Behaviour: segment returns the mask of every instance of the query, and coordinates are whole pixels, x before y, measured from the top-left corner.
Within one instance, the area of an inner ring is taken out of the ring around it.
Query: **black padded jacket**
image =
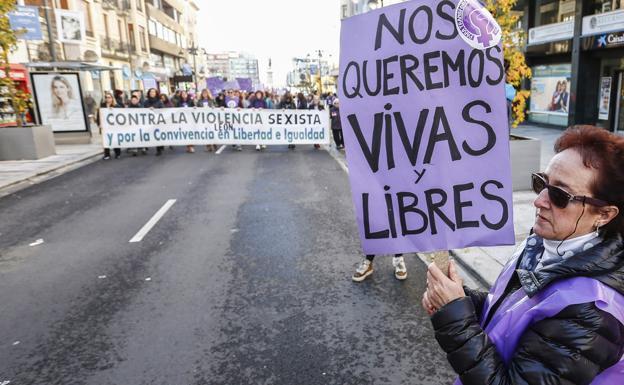
[[[503,361],[495,346],[485,333],[479,323],[486,295],[466,288],[466,296],[447,304],[431,317],[437,341],[447,354],[447,358],[464,385],[539,385],[543,384],[582,385],[590,384],[599,373],[618,362],[624,352],[624,326],[613,316],[597,308],[593,302],[570,306],[554,316],[537,322],[527,328],[520,339],[516,350],[507,366]],[[524,290],[530,298],[556,280],[580,276],[593,277],[624,295],[624,242],[620,238],[605,241],[588,250],[558,263],[547,266],[535,272],[517,269],[506,290],[504,297],[518,290]]]

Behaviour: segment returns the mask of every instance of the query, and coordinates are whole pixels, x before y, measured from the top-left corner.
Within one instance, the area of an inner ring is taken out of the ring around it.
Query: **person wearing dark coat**
[[[342,127],[340,117],[339,103],[339,99],[334,99],[332,107],[330,109],[330,120],[333,138],[337,148],[340,149],[344,149],[344,139],[342,133]]]
[[[296,109],[297,107],[290,92],[286,92],[283,96],[279,106],[280,109]],[[288,148],[293,150],[297,147],[293,144],[288,144]]]
[[[265,96],[263,91],[259,90],[258,90],[253,94],[253,98],[251,99],[249,108],[261,109],[265,109],[267,108],[267,104],[265,100]],[[256,151],[261,151],[265,149],[266,149],[266,145],[257,144],[256,147]]]
[[[141,108],[143,107],[140,100],[140,94],[138,91],[132,93],[129,103],[127,107],[128,108]],[[129,150],[133,157],[138,155],[139,148],[133,148]],[[144,147],[140,149],[142,154],[146,156],[148,149]]]
[[[325,109],[324,105],[321,103],[320,98],[318,95],[314,95],[311,102],[308,105],[308,109],[311,110],[324,111]],[[314,148],[316,149],[320,149],[320,145],[318,144],[314,144]]]
[[[535,200],[536,218],[531,234],[520,246],[488,294],[464,288],[452,261],[447,275],[431,263],[427,275],[427,290],[421,303],[430,315],[436,338],[459,377],[455,384],[470,385],[496,384],[501,385],[555,384],[568,385],[609,385],[624,384],[624,202],[624,138],[594,126],[574,126],[565,131],[555,144],[555,155],[544,172],[532,174],[533,189],[538,195]]]
[[[178,95],[178,97],[175,101],[175,107],[195,107],[196,105],[192,97],[190,97],[190,96],[186,90],[181,90]],[[186,148],[188,153],[194,153],[195,151],[194,146],[192,145],[187,145]]]
[[[154,88],[150,88],[147,93],[144,103],[143,108],[163,108],[164,106],[158,94],[158,91]],[[164,146],[156,146],[156,156],[161,156],[164,150]]]

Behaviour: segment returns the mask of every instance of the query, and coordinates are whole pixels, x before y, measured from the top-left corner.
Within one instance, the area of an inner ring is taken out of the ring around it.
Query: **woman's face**
[[[69,91],[67,87],[62,81],[56,80],[53,83],[53,91],[55,96],[61,99],[67,99],[68,97],[68,91]]]
[[[548,196],[547,189],[543,189],[534,202],[536,209],[536,217],[533,229],[536,234],[548,240],[564,240],[587,234],[595,230],[597,224],[604,220],[597,207],[586,203],[583,211],[583,202],[572,201],[564,208],[559,208],[552,204]],[[590,190],[590,184],[597,176],[598,170],[591,168],[586,168],[580,155],[575,149],[567,149],[554,156],[545,171],[548,183],[561,188],[573,195],[580,196],[594,197]]]
[[[156,98],[157,96],[156,90],[155,89],[151,89],[148,93],[148,97],[152,98]]]
[[[113,104],[114,100],[112,95],[108,94],[105,97],[105,102],[108,104]]]

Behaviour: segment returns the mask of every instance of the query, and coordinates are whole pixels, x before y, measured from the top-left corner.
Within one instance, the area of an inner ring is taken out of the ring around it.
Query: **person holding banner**
[[[159,97],[158,91],[154,88],[150,88],[147,93],[147,96],[144,102],[143,108],[164,108],[163,104]],[[161,156],[164,150],[164,146],[156,146],[156,156]]]
[[[261,90],[257,90],[253,95],[254,96],[250,104],[249,108],[266,109],[267,105],[265,99],[264,94]],[[266,145],[256,145],[256,151],[260,151],[266,149]]]
[[[533,189],[538,195],[534,202],[536,217],[531,234],[521,245],[505,267],[489,293],[477,292],[464,287],[453,262],[449,267],[448,276],[431,263],[427,276],[427,288],[421,304],[431,317],[436,338],[459,377],[455,385],[512,384],[578,384],[607,385],[624,384],[624,169],[624,138],[594,126],[575,126],[567,129],[555,144],[555,154],[544,173],[532,174]]]
[[[293,100],[292,94],[291,93],[287,91],[283,96],[279,106],[280,109],[296,109],[297,107]],[[287,149],[293,149],[293,150],[297,147],[293,144],[289,144]]]
[[[140,99],[140,95],[141,95],[140,91],[134,91],[131,95],[130,101],[127,107],[128,108],[142,108],[142,105]],[[139,149],[139,148],[137,148],[133,148],[129,150],[132,155],[132,156],[136,157],[138,155]],[[146,155],[148,150],[145,146],[140,149],[142,155]]]
[[[314,94],[311,102],[308,106],[308,109],[312,110],[323,111],[325,110],[325,106],[321,103],[320,96]],[[320,149],[320,144],[314,144],[314,148],[316,149]]]
[[[175,107],[180,107],[185,108],[190,107],[194,107],[196,106],[194,100],[191,98],[186,90],[181,90],[176,101]],[[185,150],[189,153],[194,153],[195,151],[194,146],[192,145],[187,145]]]
[[[199,107],[215,108],[216,107],[216,103],[210,90],[206,88],[201,91],[201,92],[196,104]],[[215,149],[215,145],[206,145],[206,151],[214,151]]]
[[[96,122],[100,127],[101,121],[102,108],[123,108],[123,106],[120,106],[116,101],[113,94],[109,91],[104,91],[104,99],[100,105],[100,109],[96,115]],[[104,153],[103,160],[109,160],[111,157],[110,148],[105,148]],[[121,148],[114,148],[115,159],[118,159],[121,155]]]

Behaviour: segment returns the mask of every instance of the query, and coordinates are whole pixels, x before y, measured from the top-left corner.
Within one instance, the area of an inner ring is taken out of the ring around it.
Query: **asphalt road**
[[[199,151],[191,156],[178,149],[158,158],[151,156],[100,161],[0,199],[0,384],[122,384],[126,385],[249,384],[450,384],[454,378],[452,371],[434,340],[430,321],[419,305],[424,286],[425,265],[413,255],[406,256],[409,276],[405,283],[394,280],[390,257],[378,257],[372,278],[357,285],[349,279],[361,255],[346,173],[327,152],[300,145],[294,152],[278,146],[260,154],[247,147],[242,153],[227,149],[220,155]],[[169,199],[177,201],[139,243],[128,242]],[[29,246],[41,238],[44,243]]]

